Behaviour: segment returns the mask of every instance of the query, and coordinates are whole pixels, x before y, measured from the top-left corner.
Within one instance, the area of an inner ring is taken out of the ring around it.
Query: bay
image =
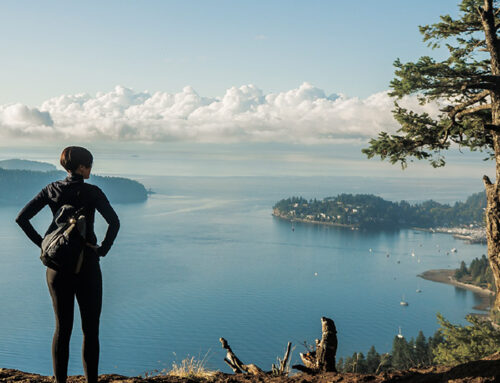
[[[132,175],[156,192],[143,204],[115,205],[123,225],[112,251],[101,263],[104,281],[104,301],[101,328],[101,373],[136,375],[166,367],[189,356],[202,357],[209,352],[208,367],[227,371],[218,339],[224,336],[241,359],[267,369],[281,356],[288,340],[296,346],[292,361],[297,361],[304,341],[311,343],[320,336],[320,316],[328,316],[336,321],[339,339],[338,357],[366,350],[373,344],[380,353],[390,351],[393,338],[400,326],[406,338],[415,337],[420,329],[429,337],[437,328],[436,311],[455,323],[465,323],[464,316],[472,310],[479,297],[468,291],[416,278],[417,274],[429,269],[457,267],[463,259],[467,263],[487,252],[484,245],[468,245],[448,235],[404,230],[385,232],[369,232],[297,223],[293,232],[290,223],[271,217],[272,205],[281,198],[298,195],[308,198],[322,198],[343,192],[372,193],[391,200],[419,201],[432,198],[441,202],[454,202],[482,189],[480,180],[451,179],[440,185],[433,179],[372,178],[366,177],[169,177]],[[19,208],[1,207],[0,212],[1,260],[0,277],[0,366],[51,375],[50,347],[53,328],[53,312],[37,250],[13,222]],[[71,347],[70,374],[82,374],[80,358],[81,336],[77,310]],[[39,231],[43,232],[50,219],[47,209],[33,220]],[[98,218],[95,228],[102,238],[106,224]],[[399,304],[403,293],[410,305],[402,308]],[[450,248],[458,248],[458,253],[450,253]]]

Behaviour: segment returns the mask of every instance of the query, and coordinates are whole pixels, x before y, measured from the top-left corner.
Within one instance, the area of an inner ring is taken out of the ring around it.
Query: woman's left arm
[[[30,221],[34,216],[48,204],[48,199],[46,190],[44,188],[22,209],[16,218],[16,221],[18,224],[33,243],[34,243],[40,248],[42,243],[43,238],[35,229],[32,225]]]

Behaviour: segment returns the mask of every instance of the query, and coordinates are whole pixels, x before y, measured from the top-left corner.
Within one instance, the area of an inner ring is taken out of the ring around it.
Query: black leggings
[[[52,346],[52,353],[54,374],[57,383],[66,383],[69,354],[70,339],[73,325],[75,295],[80,309],[83,336],[82,357],[85,376],[89,383],[97,382],[99,353],[99,321],[102,303],[102,278],[99,263],[97,257],[87,256],[78,275],[56,271],[47,267],[47,282],[52,299],[55,316],[55,331]]]

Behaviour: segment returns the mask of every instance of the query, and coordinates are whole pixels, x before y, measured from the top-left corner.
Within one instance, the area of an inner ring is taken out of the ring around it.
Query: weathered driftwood
[[[316,348],[307,353],[301,353],[300,356],[304,365],[293,365],[292,368],[312,374],[320,372],[336,372],[335,361],[337,346],[337,331],[333,320],[329,318],[321,317],[322,329],[322,336],[321,341],[316,338]],[[254,364],[244,364],[234,353],[228,343],[224,338],[220,338],[221,345],[227,352],[224,361],[229,365],[233,372],[238,374],[245,373],[256,375],[270,374],[275,375],[287,375],[287,368],[291,350],[291,342],[288,343],[283,359],[278,359],[278,365],[273,364],[271,371],[265,372]]]
[[[222,347],[227,350],[226,356],[224,360],[231,368],[233,372],[238,374],[243,372],[254,375],[272,374],[273,375],[287,375],[287,367],[288,361],[290,354],[291,348],[291,344],[289,341],[287,347],[283,360],[278,358],[279,364],[278,366],[272,364],[272,370],[268,372],[264,372],[264,371],[254,364],[245,364],[236,356],[227,342],[223,337],[218,340],[220,340]]]
[[[259,367],[253,364],[243,364],[240,359],[236,356],[227,342],[224,338],[219,338],[223,348],[227,350],[226,356],[224,360],[231,368],[235,373],[240,373],[245,372],[254,375],[259,375],[264,373]]]
[[[272,369],[271,371],[272,375],[278,376],[287,375],[288,373],[287,368],[288,360],[290,355],[291,347],[291,342],[288,342],[286,350],[283,359],[278,358],[279,365],[272,364]]]
[[[336,352],[338,343],[336,333],[337,333],[334,321],[329,318],[323,317],[321,318],[322,328],[322,341],[316,340],[316,350],[306,353],[301,353],[300,356],[304,365],[293,365],[292,368],[308,373],[329,372],[336,372],[335,361]]]

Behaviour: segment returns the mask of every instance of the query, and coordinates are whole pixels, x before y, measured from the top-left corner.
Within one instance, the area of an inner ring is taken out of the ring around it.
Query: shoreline
[[[360,228],[354,225],[343,224],[332,222],[319,221],[302,218],[292,218],[278,214],[277,215],[274,211],[271,216],[287,221],[293,224],[295,222],[305,223],[309,224],[322,225],[339,227],[346,228],[353,230],[357,230]]]
[[[427,232],[435,233],[450,234],[456,239],[465,241],[470,244],[487,244],[486,233],[486,228],[475,228],[453,227],[444,227],[428,228],[412,227],[413,230]]]
[[[457,281],[453,276],[456,270],[444,269],[435,269],[433,270],[429,270],[417,275],[419,277],[423,279],[428,280],[435,282],[447,284],[464,289],[471,291],[477,294],[481,297],[481,303],[480,303],[472,308],[476,310],[487,311],[490,307],[490,298],[494,296],[494,292],[488,289],[473,285]]]
[[[486,244],[486,238],[485,229],[477,229],[454,227],[447,228],[449,227],[426,228],[411,226],[393,226],[385,228],[392,230],[410,230],[433,233],[450,234],[456,239],[462,240],[469,244]],[[366,228],[353,224],[344,224],[328,221],[320,221],[306,218],[290,217],[289,215],[283,214],[274,209],[271,215],[275,217],[292,223],[297,222],[316,225],[339,227],[355,230],[366,229]]]

